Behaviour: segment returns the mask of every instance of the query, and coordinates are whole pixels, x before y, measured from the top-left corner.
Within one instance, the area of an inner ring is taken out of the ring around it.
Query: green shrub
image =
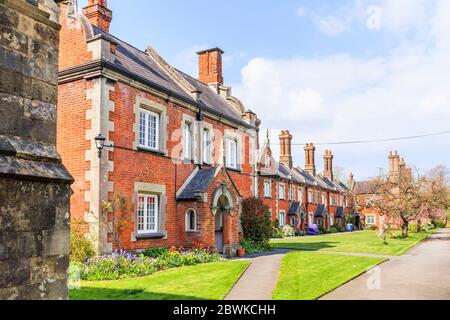
[[[284,238],[284,234],[283,234],[282,230],[277,227],[273,227],[272,231],[272,235],[271,237],[275,239],[280,239]]]
[[[338,233],[339,232],[337,228],[332,226],[331,228],[330,226],[330,233]]]
[[[146,250],[145,249],[144,256],[151,258],[157,258],[168,253],[170,251],[168,247],[153,247],[155,248],[150,248]]]
[[[252,197],[253,198],[248,198],[243,201],[242,206],[241,222],[243,231],[244,238],[253,242],[258,243],[268,243],[272,234],[272,218],[268,207],[264,205],[261,199],[256,198]]]
[[[366,230],[377,231],[378,229],[379,228],[375,225],[370,225],[366,227]]]
[[[240,244],[245,251],[246,253],[251,254],[262,252],[264,252],[273,250],[272,244],[268,243],[255,243],[251,241],[247,240],[241,240]]]
[[[117,251],[108,256],[99,257],[88,260],[84,263],[76,265],[80,271],[80,279],[90,281],[115,280],[149,275],[157,270],[153,260],[142,256],[138,256],[122,251]]]
[[[75,231],[76,230],[71,230],[70,235],[70,258],[72,262],[83,263],[89,259],[93,258],[96,254],[94,246],[91,240],[88,239],[81,234]]]
[[[116,280],[126,278],[139,277],[149,275],[157,271],[184,266],[189,266],[197,264],[221,261],[222,259],[218,253],[210,251],[208,247],[206,250],[196,245],[191,249],[186,251],[184,248],[176,248],[166,249],[165,254],[161,249],[160,254],[157,258],[150,258],[143,255],[135,255],[122,250],[115,252],[111,255],[89,259],[83,263],[71,263],[71,279],[77,279],[91,281]],[[156,254],[159,250],[152,250],[150,254]]]
[[[295,231],[293,227],[289,225],[285,225],[282,230],[283,236],[286,237],[291,237],[295,236]]]
[[[436,229],[437,228],[446,228],[446,222],[444,221],[437,221],[433,223]]]

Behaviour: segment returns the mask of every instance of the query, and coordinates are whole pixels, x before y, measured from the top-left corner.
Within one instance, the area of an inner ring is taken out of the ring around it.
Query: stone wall
[[[65,169],[56,150],[56,114],[59,26],[55,20],[54,10],[58,8],[50,1],[0,0],[0,214],[0,300],[9,299],[68,299],[67,278],[67,271],[69,263],[70,235],[70,210],[69,206],[72,178]]]

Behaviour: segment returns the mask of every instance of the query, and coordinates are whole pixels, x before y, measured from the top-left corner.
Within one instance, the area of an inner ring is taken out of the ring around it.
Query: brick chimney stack
[[[331,150],[325,150],[324,159],[324,176],[332,181],[334,180],[333,167],[333,161],[334,157]]]
[[[316,174],[315,157],[315,153],[316,149],[313,143],[309,143],[311,144],[307,144],[305,148],[304,147],[305,153],[305,170],[311,174],[315,176]]]
[[[293,136],[290,134],[289,130],[285,130],[287,131],[282,131],[279,137],[280,141],[280,163],[284,164],[291,169],[293,167],[292,146],[292,140]]]
[[[395,153],[391,152],[390,151],[389,160],[389,175],[390,177],[398,179],[400,174],[400,157],[397,150]]]
[[[199,57],[199,80],[204,83],[213,86],[217,88],[224,83],[222,71],[222,55],[225,53],[219,47],[210,49],[198,52],[197,53]]]
[[[112,19],[112,11],[108,8],[107,4],[107,0],[88,0],[88,4],[83,10],[83,14],[87,17],[91,24],[103,30],[104,31],[109,32]]]

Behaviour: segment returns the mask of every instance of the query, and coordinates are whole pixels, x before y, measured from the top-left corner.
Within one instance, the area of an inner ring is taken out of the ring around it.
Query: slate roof
[[[343,209],[343,207],[339,207],[336,209],[335,216],[337,218],[341,218],[345,217],[344,207]]]
[[[216,171],[216,167],[209,167],[207,168],[200,168],[185,187],[181,194],[177,198],[177,200],[197,200],[199,193],[202,193],[206,191],[213,180]]]
[[[288,211],[288,215],[297,215],[299,212],[300,206],[300,202],[293,202],[290,207]]]
[[[322,204],[321,204],[317,206],[317,209],[315,215],[316,217],[320,217],[325,218],[327,213],[326,208],[326,206]]]
[[[243,125],[242,117],[227,101],[215,92],[207,85],[196,79],[178,70],[176,70],[181,76],[195,88],[202,91],[197,102],[182,88],[173,80],[170,75],[157,64],[147,53],[140,50],[110,34],[94,26],[93,27],[95,37],[101,35],[116,41],[117,44],[115,56],[115,60],[110,62],[116,67],[126,71],[160,87],[164,88],[182,97],[186,100],[198,104],[203,105],[206,109],[208,108],[237,122]]]

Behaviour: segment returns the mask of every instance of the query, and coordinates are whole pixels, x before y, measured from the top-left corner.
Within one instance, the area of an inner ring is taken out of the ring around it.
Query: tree
[[[243,234],[245,239],[256,243],[268,243],[272,234],[272,221],[270,212],[268,207],[263,204],[262,200],[254,197],[243,200],[242,207],[241,222],[243,230]]]
[[[429,172],[428,175],[420,175],[418,172],[416,175],[382,176],[372,179],[375,185],[377,196],[373,199],[374,206],[378,208],[381,216],[382,214],[385,218],[387,224],[397,224],[401,225],[403,237],[407,237],[410,223],[415,222],[418,224],[418,228],[421,229],[423,221],[431,221],[440,217],[449,207],[448,173],[441,166]]]
[[[108,228],[109,233],[111,234],[116,245],[118,249],[122,249],[121,241],[120,237],[123,231],[128,224],[129,218],[132,211],[133,213],[133,208],[129,204],[126,198],[120,195],[115,195],[112,200],[105,201],[103,205],[103,222]]]

